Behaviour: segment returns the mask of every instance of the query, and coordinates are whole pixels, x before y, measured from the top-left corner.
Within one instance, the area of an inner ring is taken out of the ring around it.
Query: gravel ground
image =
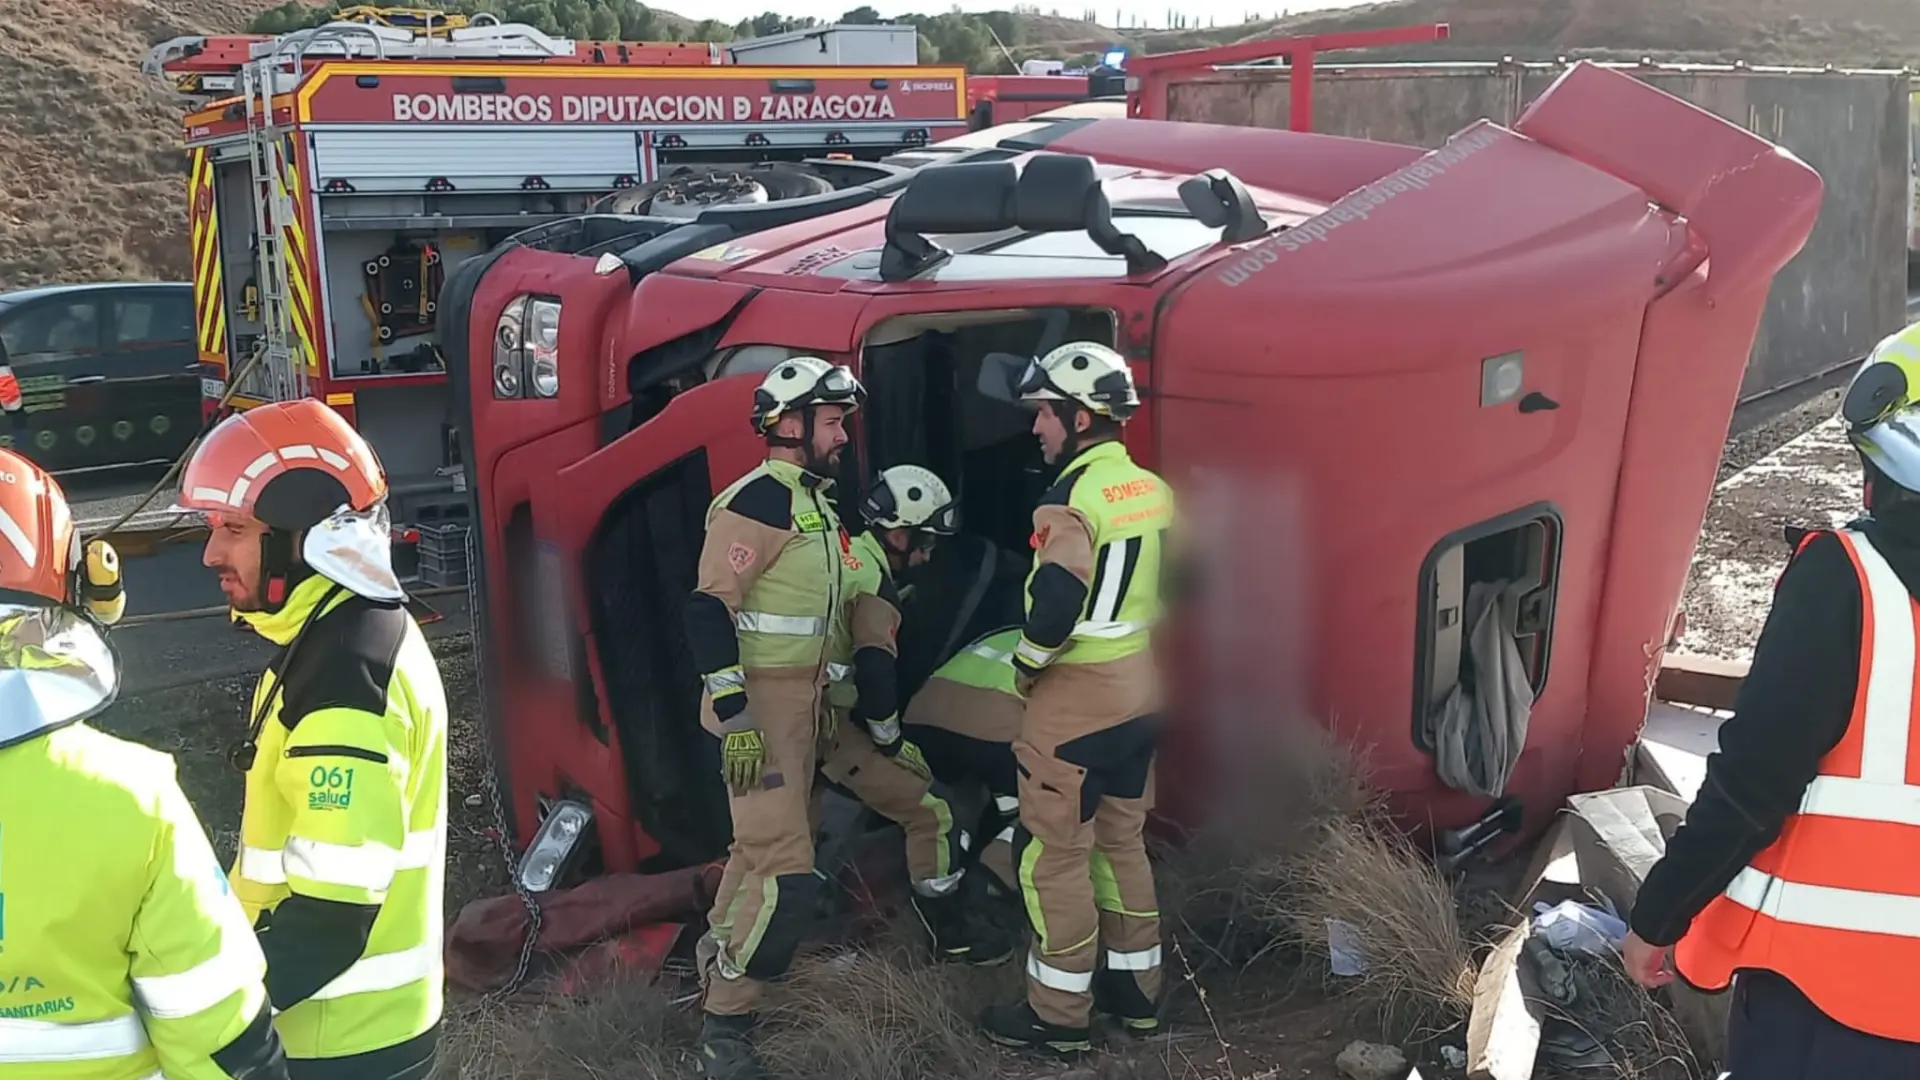
[[[1790,553],[1783,534],[1783,526],[1830,527],[1846,523],[1859,513],[1861,493],[1858,462],[1829,403],[1824,410],[1801,410],[1782,417],[1764,428],[1744,434],[1740,452],[1753,458],[1735,471],[1726,469],[1711,501],[1685,594],[1686,631],[1680,642],[1686,651],[1734,660],[1748,659],[1771,602],[1772,588]],[[1814,422],[1812,429],[1793,435],[1795,417],[1798,423]],[[1768,445],[1784,436],[1792,436],[1773,448]]]

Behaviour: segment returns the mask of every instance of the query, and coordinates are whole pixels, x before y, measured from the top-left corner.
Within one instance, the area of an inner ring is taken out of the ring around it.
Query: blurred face
[[[261,560],[262,538],[267,530],[265,525],[250,517],[235,515],[208,515],[210,533],[203,555],[203,564],[217,573],[220,588],[230,607],[237,611],[251,612],[265,609]]]

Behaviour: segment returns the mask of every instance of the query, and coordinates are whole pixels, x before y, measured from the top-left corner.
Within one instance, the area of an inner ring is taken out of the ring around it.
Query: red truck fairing
[[[1108,333],[1133,362],[1149,404],[1127,431],[1130,447],[1183,491],[1211,571],[1196,635],[1179,635],[1175,732],[1165,755],[1163,803],[1184,816],[1230,761],[1233,729],[1295,711],[1327,722],[1371,749],[1381,780],[1411,819],[1447,827],[1479,816],[1488,800],[1445,788],[1434,775],[1432,707],[1458,681],[1462,598],[1475,582],[1511,581],[1525,671],[1539,693],[1525,752],[1511,785],[1537,828],[1568,792],[1612,783],[1643,713],[1768,281],[1804,240],[1820,201],[1819,177],[1766,142],[1618,73],[1578,66],[1512,130],[1477,124],[1436,153],[1295,133],[1117,120],[1055,124],[998,154],[1091,155],[1118,223],[1166,249],[1164,262],[1110,258],[1089,231],[936,235],[952,254],[893,274],[883,268],[914,240],[888,237],[917,183],[933,184],[944,165],[753,217],[721,212],[629,244],[574,245],[572,255],[509,244],[461,270],[446,295],[467,331],[451,356],[467,400],[463,453],[478,503],[495,734],[517,833],[531,836],[545,800],[568,797],[592,806],[606,868],[655,867],[714,855],[725,842],[724,804],[678,624],[709,498],[762,456],[744,415],[765,358],[805,350],[857,365],[874,390],[846,482],[916,446],[943,454],[939,425],[906,409],[920,363],[943,379],[980,358],[938,351],[979,323],[986,343],[1012,312],[1053,333]],[[496,398],[489,390],[495,320],[527,294],[561,299],[560,392],[550,400]],[[1016,432],[950,456],[979,481],[961,486],[973,527],[1011,534],[1027,511]],[[1211,221],[1141,219],[1185,178],[1219,166],[1236,175],[1264,224],[1237,211]]]

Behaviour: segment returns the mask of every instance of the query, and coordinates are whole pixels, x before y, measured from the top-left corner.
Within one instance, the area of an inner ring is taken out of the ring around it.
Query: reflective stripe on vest
[[[1001,649],[982,642],[971,647],[966,651],[974,656],[998,663],[1010,663],[1014,655],[1013,651]]]
[[[825,619],[817,616],[792,616],[753,611],[741,611],[736,618],[736,628],[742,631],[801,637],[821,636],[826,630]]]
[[[1838,531],[1859,577],[1862,597],[1861,671],[1847,733],[1826,757],[1775,842],[1757,855],[1697,917],[1675,949],[1675,966],[1691,982],[1709,991],[1725,988],[1739,968],[1770,970],[1789,979],[1825,1013],[1849,1028],[1890,1039],[1920,1043],[1920,1010],[1913,1009],[1904,989],[1911,969],[1920,965],[1920,748],[1915,739],[1916,622],[1920,609],[1896,573],[1863,534]]]
[[[224,949],[213,958],[186,971],[171,975],[135,977],[131,980],[140,1003],[150,1015],[163,1019],[175,1019],[189,1017],[212,1008],[233,994],[260,985],[259,956],[251,941],[227,940]]]
[[[441,948],[441,935],[436,930],[426,943],[413,948],[385,954],[363,957],[311,996],[316,1000],[329,1000],[351,995],[396,989],[437,975]]]
[[[1165,533],[1173,521],[1172,493],[1162,479],[1137,465],[1119,442],[1103,442],[1083,451],[1063,467],[1061,484],[1067,485],[1065,502],[1085,519],[1091,532],[1093,563],[1084,609],[1064,644],[1048,651],[1023,640],[1016,655],[1029,665],[1097,663],[1128,657],[1149,647],[1149,632],[1161,616],[1160,577]],[[1030,598],[1033,573],[1039,568],[1037,541],[1036,560],[1026,582]],[[1059,498],[1058,485],[1047,498]]]
[[[841,601],[845,546],[850,543],[818,481],[811,479],[799,466],[778,460],[765,462],[720,492],[709,506],[706,520],[711,529],[716,514],[748,486],[777,481],[789,502],[791,525],[779,550],[759,553],[760,573],[741,598],[735,618],[741,666],[747,670],[815,668],[827,659],[845,659],[831,651],[831,641],[845,635],[846,614]]]
[[[34,1020],[0,1019],[0,1064],[51,1063],[108,1059],[138,1054],[150,1044],[145,1029],[137,1014],[130,1013],[112,1019],[83,1023],[64,1023]]]
[[[305,877],[340,884],[382,888],[389,884],[397,871],[427,868],[434,862],[439,835],[438,830],[410,831],[400,852],[376,843],[345,847],[290,837],[284,850],[242,846],[238,868],[240,877],[264,885],[286,885],[288,861],[295,861],[295,871]],[[377,883],[367,883],[378,876]]]

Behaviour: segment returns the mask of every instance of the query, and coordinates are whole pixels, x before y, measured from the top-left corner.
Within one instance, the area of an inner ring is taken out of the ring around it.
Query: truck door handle
[[[96,383],[105,381],[107,377],[103,375],[90,375],[73,377],[67,379],[68,385],[78,385]]]

